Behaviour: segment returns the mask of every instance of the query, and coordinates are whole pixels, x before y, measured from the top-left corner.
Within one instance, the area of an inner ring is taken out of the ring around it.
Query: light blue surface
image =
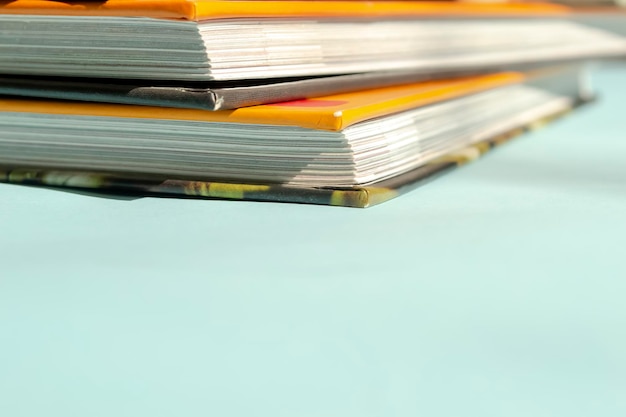
[[[609,69],[596,77],[602,100],[538,132],[523,137],[480,160],[391,202],[366,210],[279,204],[164,199],[110,200],[62,192],[5,185],[0,188],[0,417],[88,417],[194,416],[244,417],[495,416],[626,416],[626,70]]]

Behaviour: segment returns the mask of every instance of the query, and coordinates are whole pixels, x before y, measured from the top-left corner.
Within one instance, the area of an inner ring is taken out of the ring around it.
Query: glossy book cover
[[[290,126],[321,130],[338,131],[361,121],[391,114],[499,87],[520,83],[527,79],[527,75],[515,72],[502,73],[446,80],[441,80],[340,94],[311,99],[248,107],[232,110],[210,112],[202,110],[80,102],[18,99],[4,97],[0,98],[0,111],[13,112],[112,117],[193,121]]]
[[[200,21],[214,19],[284,17],[341,17],[346,16],[368,18],[377,17],[400,18],[404,17],[457,15],[470,16],[489,16],[562,15],[569,12],[567,7],[545,3],[511,3],[503,4],[493,3],[475,4],[451,2],[405,1],[230,1],[208,0],[118,0],[70,2],[41,0],[17,0],[13,1],[0,1],[0,14],[34,14],[80,16],[146,17],[166,19],[182,19],[192,21]]]

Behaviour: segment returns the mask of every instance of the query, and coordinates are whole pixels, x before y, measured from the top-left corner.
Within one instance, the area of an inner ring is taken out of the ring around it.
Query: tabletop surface
[[[521,137],[479,160],[390,202],[366,210],[302,205],[146,198],[119,200],[11,185],[0,185],[0,415],[13,417],[266,416],[386,416],[626,416],[626,257],[626,67],[600,71],[595,78],[601,100],[539,131]]]

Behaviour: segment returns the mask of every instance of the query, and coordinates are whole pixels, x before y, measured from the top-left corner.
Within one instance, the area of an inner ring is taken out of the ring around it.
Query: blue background
[[[626,258],[626,70],[604,69],[596,78],[602,100],[552,125],[514,141],[483,158],[398,199],[367,210],[282,204],[164,199],[113,200],[42,189],[0,184],[0,416],[158,417],[163,416],[359,416],[626,416]]]

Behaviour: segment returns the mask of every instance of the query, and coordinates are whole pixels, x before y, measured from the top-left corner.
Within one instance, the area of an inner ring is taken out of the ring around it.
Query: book
[[[480,152],[524,129],[566,112],[592,96],[579,67],[565,67],[522,73],[511,72],[428,82],[328,96],[320,98],[212,112],[199,110],[40,100],[0,99],[0,160],[4,181],[36,181],[88,188],[85,184],[100,184],[111,189],[143,191],[147,193],[180,194],[262,200],[285,201],[354,206],[368,206],[385,200],[410,188],[432,174]]]
[[[11,75],[180,82],[175,87],[195,82],[241,82],[395,71],[412,71],[427,75],[443,71],[475,71],[506,66],[626,55],[626,38],[609,30],[585,24],[567,7],[545,4],[474,4],[408,1],[306,1],[118,0],[76,2],[18,0],[0,3],[0,74]]]

